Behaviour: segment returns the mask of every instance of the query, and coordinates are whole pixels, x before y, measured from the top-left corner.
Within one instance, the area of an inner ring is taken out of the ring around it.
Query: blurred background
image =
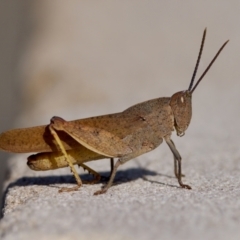
[[[133,104],[157,97],[170,96],[177,91],[187,89],[195,64],[204,28],[208,28],[207,37],[199,70],[201,74],[225,40],[231,40],[194,94],[193,111],[193,118],[188,134],[192,131],[201,139],[202,132],[206,124],[210,125],[209,136],[217,134],[224,135],[230,141],[238,128],[239,92],[240,32],[239,28],[240,16],[240,2],[236,0],[228,1],[146,1],[142,0],[100,1],[90,1],[28,0],[16,1],[6,0],[0,2],[0,132],[13,128],[27,127],[49,123],[50,118],[56,115],[68,120],[122,111]],[[10,155],[1,152],[0,159],[0,184],[7,177],[6,168]],[[22,166],[27,168],[25,161],[21,157]],[[216,122],[220,124],[221,128],[216,128]]]

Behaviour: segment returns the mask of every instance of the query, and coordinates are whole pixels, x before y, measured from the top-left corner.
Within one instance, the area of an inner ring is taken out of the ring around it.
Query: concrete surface
[[[211,1],[198,3],[190,1],[172,3],[135,1],[70,2],[48,1],[35,2],[32,12],[33,32],[19,66],[19,76],[22,81],[23,101],[23,110],[18,119],[18,127],[34,126],[40,124],[47,124],[52,116],[60,116],[68,120],[121,111],[136,103],[157,97],[170,96],[176,92],[187,88],[192,74],[204,28],[209,27],[198,76],[202,73],[223,42],[230,38],[230,41],[208,74],[196,90],[193,97],[193,118],[185,136],[179,139],[173,132],[173,139],[183,159],[184,182],[192,186],[192,190],[181,189],[173,175],[173,165],[172,154],[165,143],[155,150],[131,161],[119,168],[114,185],[105,195],[92,196],[105,182],[93,185],[84,185],[78,192],[58,194],[58,189],[64,186],[73,186],[74,180],[68,169],[44,172],[35,172],[27,169],[26,162],[27,155],[16,155],[9,160],[10,168],[9,176],[5,183],[4,216],[0,223],[1,239],[140,239],[240,239],[240,189],[239,109],[239,62],[240,58],[239,1]],[[103,160],[88,164],[106,177],[109,173],[109,160]],[[88,175],[79,169],[82,179],[88,179]]]

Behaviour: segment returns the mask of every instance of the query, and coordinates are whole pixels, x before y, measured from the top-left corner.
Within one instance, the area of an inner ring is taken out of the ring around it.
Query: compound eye
[[[186,102],[185,96],[183,94],[182,97],[181,95],[179,99],[178,97],[178,102],[179,106],[185,106]]]

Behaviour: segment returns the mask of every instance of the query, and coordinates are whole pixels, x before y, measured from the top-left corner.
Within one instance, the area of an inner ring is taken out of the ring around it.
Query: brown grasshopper
[[[81,166],[96,176],[95,182],[100,179],[100,175],[84,164],[86,162],[110,157],[112,165],[114,157],[119,159],[112,169],[109,181],[105,187],[95,193],[95,195],[105,193],[112,185],[118,167],[128,161],[152,150],[159,146],[165,140],[172,152],[174,157],[174,171],[180,186],[187,189],[192,189],[189,185],[183,184],[182,180],[181,157],[175,146],[171,138],[171,133],[175,129],[178,136],[183,136],[190,123],[192,112],[192,94],[222,50],[228,42],[224,43],[197,82],[193,88],[193,85],[203,49],[206,33],[206,28],[203,34],[201,45],[196,64],[188,90],[178,92],[169,97],[165,97],[154,99],[137,104],[119,113],[105,115],[72,121],[66,121],[59,117],[53,117],[48,125],[34,127],[21,129],[16,129],[5,132],[0,135],[0,149],[7,151],[19,153],[32,152],[41,152],[30,156],[27,163],[30,168],[34,170],[44,170],[55,169],[69,166],[77,182],[77,186],[70,188],[63,188],[59,191],[69,191],[76,190],[83,184],[73,165],[75,164]]]

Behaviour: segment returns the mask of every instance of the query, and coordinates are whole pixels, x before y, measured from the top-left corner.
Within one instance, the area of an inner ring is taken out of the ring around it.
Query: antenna
[[[194,81],[198,68],[202,53],[205,39],[206,35],[207,28],[205,28],[203,35],[201,44],[197,60],[194,71],[192,77],[188,90],[189,91],[191,91],[191,89],[193,85]]]
[[[192,93],[190,94],[192,94],[200,82],[211,67],[213,63],[214,63],[218,56],[225,46],[229,41],[230,40],[227,40],[218,51],[217,53],[208,66],[201,76],[198,80],[193,89],[189,91]]]

